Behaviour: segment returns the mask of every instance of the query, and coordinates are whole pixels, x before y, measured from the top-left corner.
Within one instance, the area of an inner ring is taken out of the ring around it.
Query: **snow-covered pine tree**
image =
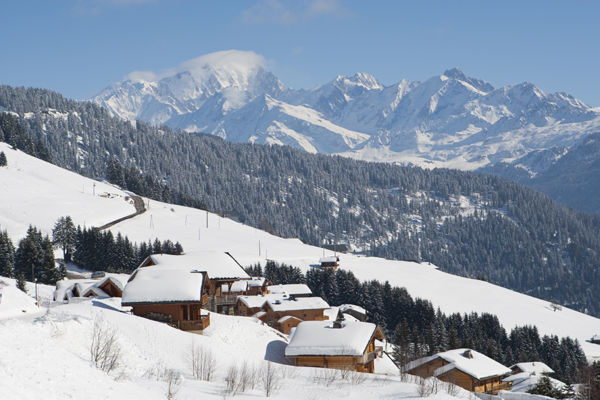
[[[64,262],[71,262],[72,254],[75,249],[77,231],[70,216],[66,216],[64,217],[60,217],[57,222],[56,222],[52,231],[53,244],[57,247],[62,249]]]
[[[0,275],[13,278],[14,274],[14,269],[15,249],[13,243],[5,230],[0,233]]]
[[[4,152],[0,152],[0,167],[7,166],[7,160],[6,156]]]

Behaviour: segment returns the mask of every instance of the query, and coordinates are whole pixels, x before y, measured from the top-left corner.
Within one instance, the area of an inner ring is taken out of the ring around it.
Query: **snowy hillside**
[[[392,285],[404,286],[412,296],[428,299],[445,312],[488,312],[497,315],[506,329],[519,325],[536,324],[541,334],[577,337],[588,357],[600,357],[600,346],[585,341],[600,331],[600,320],[565,308],[555,311],[548,302],[502,288],[483,281],[468,279],[441,272],[435,266],[351,255],[341,255],[341,268],[350,270],[360,279],[388,280]],[[307,271],[321,256],[332,254],[316,247],[306,245],[295,239],[283,239],[204,211],[147,200],[147,212],[115,226],[112,230],[125,233],[130,239],[140,242],[155,238],[180,241],[186,251],[207,250],[230,251],[244,266],[268,259],[295,265]],[[1,145],[8,158],[8,168],[0,168],[1,182],[19,182],[19,184],[6,185],[3,193],[7,203],[0,208],[0,221],[11,221],[3,224],[15,241],[22,236],[30,223],[37,225],[44,233],[49,233],[57,216],[71,214],[76,223],[96,224],[116,218],[119,210],[107,206],[113,202],[120,205],[124,214],[130,213],[132,208],[120,198],[105,199],[89,192],[81,193],[82,184],[91,187],[92,181],[12,150],[5,145]],[[22,193],[28,191],[38,193],[38,202],[33,204]],[[35,192],[40,185],[36,177],[43,172],[46,183],[43,191]],[[107,187],[102,189],[123,195],[120,191]],[[33,214],[31,208],[44,210]],[[68,209],[65,204],[72,204]]]
[[[140,119],[190,131],[210,133],[232,141],[291,145],[311,152],[334,153],[371,161],[385,161],[411,163],[427,167],[449,167],[470,170],[502,161],[508,162],[534,151],[546,150],[558,146],[569,147],[600,127],[600,112],[564,93],[546,94],[529,82],[497,88],[487,82],[467,76],[456,68],[422,82],[404,80],[389,86],[383,85],[367,73],[358,73],[350,77],[339,76],[330,82],[310,90],[286,89],[274,75],[266,71],[264,59],[255,53],[231,50],[206,55],[189,61],[165,73],[133,72],[122,81],[107,88],[92,100],[124,119]]]

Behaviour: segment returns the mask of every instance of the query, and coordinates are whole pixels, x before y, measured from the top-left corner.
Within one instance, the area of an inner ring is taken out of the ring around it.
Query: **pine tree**
[[[20,271],[17,275],[16,284],[17,288],[26,293],[27,293],[25,275],[21,272]]]
[[[7,160],[6,156],[4,152],[0,152],[0,167],[7,166]]]
[[[64,262],[70,262],[72,258],[72,254],[75,249],[77,231],[70,216],[60,217],[55,224],[52,232],[53,242],[54,245],[62,249]]]
[[[0,275],[13,278],[14,274],[14,269],[15,249],[11,240],[6,231],[2,231],[0,234]]]

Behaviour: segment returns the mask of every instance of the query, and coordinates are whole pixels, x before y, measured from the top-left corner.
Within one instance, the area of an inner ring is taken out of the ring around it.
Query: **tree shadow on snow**
[[[289,360],[285,358],[285,349],[287,345],[286,341],[280,340],[273,340],[267,344],[266,350],[264,358],[265,360],[277,363],[284,364],[290,364]]]
[[[106,309],[113,311],[116,311],[121,313],[124,311],[121,309],[117,308],[110,305],[96,300],[92,300],[92,304],[94,307],[98,307]]]

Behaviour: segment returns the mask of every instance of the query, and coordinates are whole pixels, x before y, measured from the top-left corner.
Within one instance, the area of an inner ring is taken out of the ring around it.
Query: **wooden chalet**
[[[330,307],[321,297],[300,297],[288,296],[286,297],[269,299],[263,304],[262,309],[266,314],[263,321],[274,327],[278,327],[278,321],[282,318],[288,316],[295,317],[303,321],[317,321],[328,320],[328,316],[324,315],[324,311]]]
[[[510,367],[511,374],[503,379],[504,382],[510,382],[512,385],[511,391],[516,392],[527,392],[537,386],[541,377],[547,377],[554,388],[562,388],[566,386],[564,383],[549,376],[555,372],[552,369],[544,363],[540,361],[536,361],[534,362],[523,362],[515,364]]]
[[[374,324],[365,322],[348,322],[341,320],[334,321],[306,321],[298,324],[285,351],[285,356],[293,361],[296,366],[320,367],[374,373],[374,360],[383,352],[381,348],[375,346],[375,339],[384,340],[384,335],[380,328]]]
[[[206,308],[212,311],[227,314],[233,314],[237,298],[237,294],[231,292],[231,288],[234,282],[242,280],[250,280],[251,278],[244,270],[231,254],[227,252],[206,251],[204,252],[197,252],[187,253],[183,255],[172,255],[158,254],[147,257],[142,263],[139,268],[158,266],[165,266],[173,268],[191,268],[200,271],[206,272],[208,279]],[[223,288],[227,288],[224,292]]]
[[[113,277],[109,276],[92,286],[87,289],[82,293],[82,297],[104,296],[111,297],[122,297],[123,289],[123,285],[120,280]]]
[[[277,326],[276,328],[283,333],[289,335],[291,330],[296,327],[302,322],[304,322],[302,320],[296,317],[292,316],[287,316],[280,318],[277,322]]]
[[[328,257],[324,257],[319,260],[320,266],[323,269],[333,269],[334,271],[338,269],[339,265],[339,257],[337,256],[330,256]]]
[[[167,323],[182,330],[191,331],[201,331],[210,325],[210,315],[200,309],[209,301],[207,293],[210,285],[206,272],[194,270],[190,268],[176,267],[155,266],[153,267],[141,267],[134,271],[123,291],[122,306],[132,306],[133,314],[150,319]]]
[[[276,293],[277,294],[269,294],[249,296],[238,296],[235,309],[235,314],[242,316],[252,316],[259,312],[263,310],[263,306],[268,300],[272,300],[281,299],[288,296],[284,295]]]
[[[462,348],[444,352],[410,362],[404,368],[405,372],[425,378],[433,376],[443,381],[452,383],[472,392],[494,394],[501,390],[509,390],[513,384],[509,382],[503,382],[503,378],[511,373],[510,369],[476,351]]]
[[[270,293],[268,286],[270,282],[264,277],[252,277],[252,279],[248,280],[247,286],[247,290],[245,295],[262,295]]]

